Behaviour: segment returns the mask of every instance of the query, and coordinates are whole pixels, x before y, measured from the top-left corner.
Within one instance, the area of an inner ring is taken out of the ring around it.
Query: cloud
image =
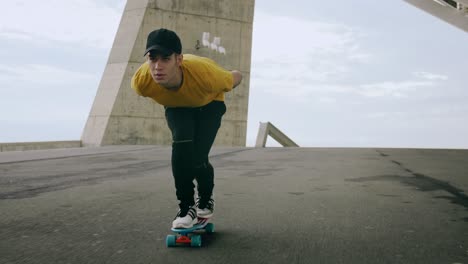
[[[318,21],[313,21],[291,17],[272,16],[261,12],[256,12],[254,23],[254,43],[252,57],[252,69],[251,86],[261,91],[265,95],[272,95],[292,102],[306,104],[311,102],[330,105],[337,104],[346,97],[353,96],[353,100],[381,97],[386,98],[407,98],[422,92],[428,97],[436,93],[426,93],[430,90],[434,91],[440,87],[440,83],[448,80],[448,76],[424,71],[414,71],[409,78],[401,80],[392,80],[390,75],[384,73],[373,82],[365,79],[363,84],[355,75],[370,68],[379,57],[366,51],[363,45],[367,36],[360,29],[341,24]],[[401,79],[405,72],[401,72],[397,78]],[[378,65],[382,65],[382,61],[378,61]],[[359,68],[360,65],[367,66]]]
[[[32,126],[38,122],[58,122],[58,120],[74,120],[81,123],[88,112],[90,102],[94,96],[98,81],[99,76],[88,73],[77,72],[49,65],[33,64],[27,64],[18,66],[0,65],[0,111],[4,113],[12,113],[14,114],[1,116],[0,120],[3,122],[24,123],[29,122]]]
[[[404,98],[409,97],[411,93],[416,92],[421,92],[426,93],[429,88],[438,87],[441,81],[445,81],[448,80],[448,76],[433,73],[425,72],[419,71],[421,72],[413,72],[412,74],[417,80],[407,80],[398,82],[396,81],[385,81],[377,83],[365,84],[358,86],[356,91],[357,93],[366,97],[397,97]]]
[[[21,0],[4,1],[0,10],[0,39],[25,41],[33,43],[54,42],[83,45],[84,46],[102,49],[108,49],[112,44],[122,12],[122,4],[123,0],[119,0],[117,5],[111,6],[102,4],[102,2],[89,0],[69,0],[65,1],[57,0],[31,1]]]
[[[93,80],[97,77],[92,74],[72,71],[48,65],[36,64],[27,64],[16,66],[4,65],[0,64],[0,80],[4,84],[14,84],[27,82],[32,83],[39,83],[42,85],[56,85]],[[33,90],[32,88],[27,90]]]
[[[280,97],[284,99],[300,103],[305,103],[313,101],[326,104],[335,103],[345,96],[358,96],[362,98],[374,98],[378,97],[393,98],[407,98],[416,93],[424,92],[426,97],[433,93],[427,93],[429,89],[437,89],[440,82],[427,80],[384,81],[358,85],[334,83],[331,81],[324,83],[317,81],[313,81],[317,76],[313,74],[310,76],[295,76],[287,78],[279,78],[261,79],[253,75],[253,87],[260,89],[265,93]]]
[[[419,78],[431,80],[448,80],[448,76],[444,75],[431,73],[422,71],[418,72],[413,72],[413,75]]]
[[[436,85],[432,82],[428,81],[404,81],[400,82],[384,81],[386,82],[368,84],[360,85],[357,90],[357,93],[366,97],[407,97],[409,92],[411,92],[421,87],[430,87]]]
[[[358,43],[358,39],[362,37],[363,33],[356,29],[342,24],[335,24],[318,21],[312,21],[291,17],[271,15],[261,12],[256,12],[254,22],[254,47],[256,52],[253,55],[254,59],[262,60],[271,58],[271,54],[277,54],[274,59],[281,60],[306,55],[320,56],[327,55],[336,55],[343,56],[350,60],[369,58],[371,55],[361,50]]]
[[[344,81],[351,72],[356,64],[368,63],[372,59],[372,55],[364,51],[361,47],[360,41],[365,35],[357,29],[341,24],[336,24],[319,21],[313,21],[292,17],[273,16],[262,12],[256,12],[254,22],[252,62],[252,75],[251,80],[252,86],[266,93],[285,98],[292,101],[305,103],[310,100],[310,96],[316,96],[318,92],[323,94],[318,101],[329,104],[336,100],[326,94],[330,92],[339,92],[351,90],[348,85],[336,84],[340,81]]]

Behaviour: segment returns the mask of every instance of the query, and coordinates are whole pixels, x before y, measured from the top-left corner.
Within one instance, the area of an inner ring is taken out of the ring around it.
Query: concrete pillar
[[[245,75],[242,84],[231,92],[226,94],[226,104],[228,109],[215,142],[219,146],[245,146],[246,140],[251,53],[254,0],[128,0],[114,42],[110,55],[82,136],[82,146],[95,146],[129,144],[146,144],[167,145],[171,144],[171,136],[165,120],[163,107],[148,98],[139,97],[130,87],[131,76],[144,61],[143,54],[148,33],[155,29],[163,27],[176,31],[182,40],[183,52],[211,58],[227,69],[238,69]],[[204,45],[207,41],[222,48],[215,50]],[[208,32],[210,36],[203,41],[204,32]]]
[[[267,140],[268,136],[270,136],[283,146],[286,147],[300,147],[297,144],[281,131],[272,124],[270,122],[262,123],[261,121],[257,137],[255,147],[265,147],[266,145]]]

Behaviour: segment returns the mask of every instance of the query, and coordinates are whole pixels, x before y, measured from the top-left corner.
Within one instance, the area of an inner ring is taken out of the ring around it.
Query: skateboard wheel
[[[167,235],[166,240],[166,246],[168,247],[172,247],[176,245],[176,236],[174,235]]]
[[[208,223],[205,228],[205,231],[208,233],[214,233],[215,228],[213,223]]]
[[[201,242],[202,244],[201,237],[200,235],[193,235],[191,238],[191,246],[194,247],[201,247]]]

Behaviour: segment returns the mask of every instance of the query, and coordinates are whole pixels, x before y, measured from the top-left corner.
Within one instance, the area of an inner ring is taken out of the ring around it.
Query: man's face
[[[180,68],[182,61],[182,55],[174,53],[171,55],[167,56],[152,54],[148,54],[148,62],[150,67],[151,75],[155,82],[167,88],[173,88],[178,85],[180,85],[181,77],[181,73]]]

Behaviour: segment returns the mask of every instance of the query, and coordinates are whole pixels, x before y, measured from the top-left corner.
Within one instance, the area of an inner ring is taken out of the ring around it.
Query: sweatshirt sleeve
[[[219,82],[221,83],[216,86],[218,87],[222,87],[222,90],[220,91],[228,92],[232,90],[234,85],[234,83],[233,76],[231,72],[223,69],[220,69],[223,71],[218,74],[220,75]]]
[[[135,73],[132,78],[131,81],[131,86],[132,88],[138,95],[147,97],[151,82],[153,81],[151,75],[149,71],[149,67],[147,63],[143,63]]]
[[[208,75],[202,77],[209,82],[209,88],[211,92],[217,93],[224,92],[228,92],[232,90],[234,85],[233,81],[233,77],[231,72],[225,69],[212,60],[204,57],[204,73]]]

